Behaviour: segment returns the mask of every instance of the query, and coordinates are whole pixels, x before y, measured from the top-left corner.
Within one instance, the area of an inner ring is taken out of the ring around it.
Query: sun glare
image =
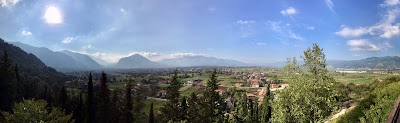
[[[47,23],[53,24],[57,24],[62,23],[62,16],[58,8],[51,6],[49,6],[49,8],[48,6],[44,15],[44,17]]]

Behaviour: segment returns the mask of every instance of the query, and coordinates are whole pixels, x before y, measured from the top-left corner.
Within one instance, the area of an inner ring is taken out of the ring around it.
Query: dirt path
[[[340,116],[353,109],[356,105],[352,104],[354,105],[351,105],[351,107],[339,110],[341,111],[339,112],[338,112],[335,114],[329,117],[329,120],[328,120],[323,123],[329,123]]]

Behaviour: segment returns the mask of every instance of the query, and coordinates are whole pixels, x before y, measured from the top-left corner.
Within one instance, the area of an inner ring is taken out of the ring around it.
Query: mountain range
[[[25,44],[18,42],[8,42],[20,48],[26,52],[34,54],[37,57],[47,65],[59,71],[67,72],[69,71],[90,70],[102,69],[102,66],[86,55],[69,51],[63,50],[65,51],[56,52],[44,47],[36,47]]]
[[[165,64],[170,66],[179,67],[200,66],[248,66],[250,65],[239,61],[228,59],[219,59],[214,57],[198,56],[184,56],[182,57],[174,58],[161,60],[160,63]]]
[[[32,53],[47,65],[54,68],[58,71],[67,72],[73,71],[92,70],[98,70],[106,68],[131,69],[129,68],[161,68],[178,67],[201,66],[248,66],[248,64],[239,61],[227,59],[219,59],[214,57],[198,56],[186,56],[175,58],[166,59],[159,61],[152,61],[138,54],[136,54],[126,57],[122,58],[115,64],[111,65],[102,59],[96,58],[91,57],[87,55],[67,50],[57,51],[53,51],[47,48],[43,47],[36,47],[26,44],[18,42],[8,42],[14,45],[29,53]],[[102,65],[107,65],[106,67]]]
[[[53,51],[47,48],[41,47],[36,47],[25,44],[18,42],[9,42],[25,51],[34,55],[42,61],[48,66],[54,68],[58,71],[66,72],[71,71],[94,70],[98,70],[106,68],[128,69],[133,68],[162,68],[179,67],[202,66],[250,66],[250,65],[239,61],[228,59],[221,59],[213,57],[199,56],[186,56],[174,58],[165,59],[158,61],[152,61],[138,54],[136,54],[126,57],[120,59],[116,64],[110,65],[105,61],[101,59],[97,58],[93,58],[87,55],[67,50],[59,51]],[[396,56],[387,56],[385,57],[372,57],[364,59],[347,61],[329,60],[327,62],[330,67],[333,68],[358,69],[359,68],[382,69],[391,69],[400,68],[400,57]],[[278,63],[267,64],[266,66],[283,67],[287,62],[276,62]],[[297,63],[302,64],[302,60]],[[105,66],[102,65],[109,65]]]
[[[332,62],[334,63],[330,64],[336,68],[340,68],[355,69],[361,68],[376,69],[400,69],[400,57],[398,56],[386,56],[384,57],[372,57],[364,59],[358,60],[346,61],[336,62]]]
[[[50,83],[50,84],[53,83],[62,82],[66,80],[67,76],[63,74],[58,72],[54,69],[50,67],[49,67],[38,58],[34,55],[30,53],[28,53],[24,51],[20,48],[6,42],[2,39],[0,37],[0,52],[2,57],[4,53],[6,50],[10,61],[13,66],[15,65],[18,66],[18,69],[21,75],[26,75],[32,77],[36,77],[42,80],[44,80]]]

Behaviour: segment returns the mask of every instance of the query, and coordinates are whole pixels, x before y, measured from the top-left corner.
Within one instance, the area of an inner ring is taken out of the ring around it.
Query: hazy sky
[[[109,61],[115,62],[122,57],[137,53],[141,54],[152,60],[189,55],[201,55],[233,59],[249,63],[267,63],[283,61],[287,58],[301,55],[303,51],[313,43],[317,43],[323,48],[328,59],[344,60],[359,59],[374,56],[400,55],[400,23],[398,17],[400,13],[400,0],[390,0],[383,1],[375,0],[54,0],[0,0],[0,37],[8,41],[17,41],[36,46],[49,48],[56,51],[66,49],[83,53]]]

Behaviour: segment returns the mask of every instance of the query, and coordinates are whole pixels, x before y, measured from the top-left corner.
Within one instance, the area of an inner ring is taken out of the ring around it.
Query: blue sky
[[[56,51],[66,49],[86,54],[112,62],[116,62],[119,58],[138,53],[152,60],[193,55],[201,55],[238,60],[249,63],[269,63],[283,61],[287,58],[300,56],[305,49],[314,43],[318,43],[324,49],[327,59],[344,60],[360,59],[375,56],[400,56],[400,23],[398,17],[400,13],[400,0],[309,0],[305,1],[293,0],[161,0],[57,0],[0,0],[0,37],[8,41],[17,41],[40,47],[46,47]]]

